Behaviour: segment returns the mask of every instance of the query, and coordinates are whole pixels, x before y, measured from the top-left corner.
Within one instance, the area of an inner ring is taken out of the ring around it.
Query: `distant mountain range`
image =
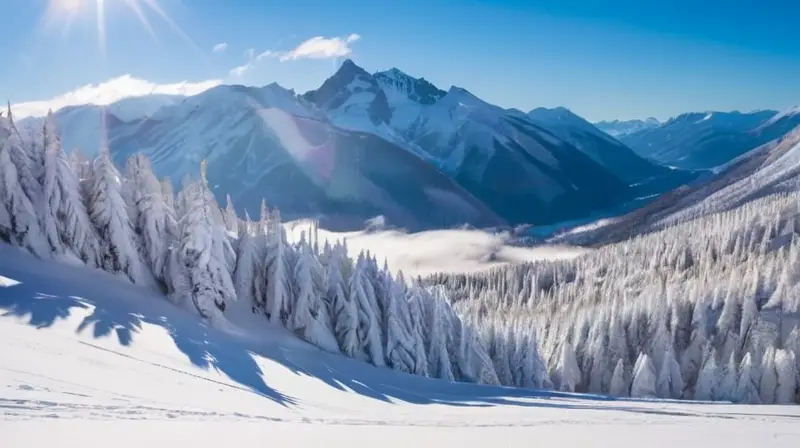
[[[262,197],[289,218],[317,217],[330,229],[359,228],[366,219],[382,214],[389,223],[413,230],[469,224],[481,227],[561,222],[620,205],[641,196],[661,193],[692,179],[695,174],[668,168],[645,157],[566,109],[536,109],[527,113],[490,104],[455,85],[444,91],[422,78],[415,78],[396,69],[371,74],[349,60],[317,89],[301,95],[274,84],[259,88],[223,84],[191,97],[153,96],[126,99],[105,109],[92,105],[67,107],[55,113],[66,149],[79,148],[91,155],[106,141],[118,163],[140,150],[149,156],[158,174],[179,182],[184,175],[197,175],[202,159],[208,159],[208,177],[221,201],[229,194],[240,211],[258,215]],[[35,126],[40,118],[23,119],[24,126]]]
[[[601,121],[594,123],[596,127],[609,135],[613,137],[618,138],[637,132],[659,126],[661,123],[658,119],[651,117],[644,120],[637,119],[631,120],[623,120]]]
[[[606,122],[596,124],[610,135],[616,135],[619,140],[642,156],[664,164],[685,169],[710,169],[727,162],[757,147],[782,136],[800,124],[800,106],[781,112],[772,110],[758,111],[746,113],[736,112],[707,112],[685,113],[660,124],[653,123],[639,128],[631,127],[626,132],[621,131],[623,122],[610,122],[620,124],[616,127]]]

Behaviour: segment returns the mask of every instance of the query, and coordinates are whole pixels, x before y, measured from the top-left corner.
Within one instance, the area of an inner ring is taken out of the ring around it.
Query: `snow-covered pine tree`
[[[395,370],[413,374],[415,367],[416,349],[408,301],[406,299],[406,285],[390,278],[385,283],[389,286],[386,292],[387,307],[385,317],[385,324],[384,333],[387,339],[385,352],[388,365]]]
[[[717,398],[721,400],[732,401],[736,401],[736,392],[738,384],[738,366],[736,363],[735,353],[731,353],[729,357],[727,365],[724,366],[718,386]]]
[[[102,148],[93,165],[92,176],[89,180],[89,196],[88,201],[90,217],[99,236],[101,243],[102,265],[105,271],[124,275],[135,284],[149,284],[151,280],[148,276],[144,265],[135,246],[134,232],[128,217],[127,208],[121,193],[121,177],[111,160],[110,154],[107,148]]]
[[[130,214],[132,221],[132,225],[138,236],[139,252],[153,274],[160,281],[164,282],[168,251],[176,237],[177,229],[174,210],[166,203],[160,183],[153,172],[148,159],[142,154],[138,154],[131,157],[128,161],[126,171],[126,179],[130,189],[129,194],[132,201],[130,208],[134,211]]]
[[[761,400],[759,391],[758,382],[761,375],[758,371],[758,367],[753,364],[750,352],[746,353],[741,362],[739,368],[738,382],[734,398],[737,402],[749,404],[760,404]]]
[[[381,367],[385,366],[385,361],[381,333],[381,323],[375,309],[374,288],[366,271],[367,267],[363,252],[359,257],[350,280],[349,288],[351,300],[355,302],[358,308],[358,339],[361,345],[357,358],[367,360],[377,366]]]
[[[266,270],[265,309],[267,319],[272,322],[281,323],[286,323],[288,318],[292,300],[292,289],[290,277],[293,271],[291,264],[291,249],[286,241],[285,233],[281,225],[277,223],[268,235],[269,241],[264,263]]]
[[[15,160],[26,163],[22,142],[11,129],[11,125],[6,118],[0,117],[0,137],[6,136],[0,139],[0,238],[27,250],[37,257],[48,257],[50,253],[45,237],[40,227],[36,208],[38,196],[31,197],[24,186],[23,181],[27,175],[24,167],[21,173]]]
[[[259,274],[263,269],[257,255],[254,237],[251,232],[253,225],[248,216],[245,221],[239,222],[239,227],[237,231],[238,237],[236,265],[233,277],[234,286],[239,300],[249,304],[254,312],[263,313],[264,306],[260,281],[262,278]]]
[[[84,203],[82,187],[73,167],[62,148],[57,136],[50,136],[45,147],[45,151],[43,155],[43,183],[45,199],[44,203],[48,210],[46,214],[55,217],[56,229],[65,247],[87,265],[91,267],[101,267],[101,260],[100,241]],[[45,128],[46,135],[51,132],[52,123]],[[53,117],[48,117],[49,122]]]
[[[229,194],[226,197],[226,206],[223,217],[227,232],[234,233],[234,234],[240,230],[239,221],[238,217],[234,208],[232,200]]]
[[[656,372],[650,357],[646,353],[641,353],[635,364],[630,394],[632,397],[643,398],[654,398],[657,396],[656,385]]]
[[[428,364],[426,347],[425,344],[427,330],[426,322],[424,316],[424,310],[421,297],[416,287],[412,287],[408,293],[409,311],[412,323],[412,335],[414,342],[415,350],[414,369],[413,373],[417,375],[426,376],[430,376],[430,368]]]
[[[695,388],[694,399],[698,400],[709,401],[717,399],[720,395],[719,384],[721,377],[716,358],[718,357],[714,348],[707,350],[704,362],[700,370]]]
[[[213,220],[208,202],[208,196],[205,191],[205,178],[185,185],[183,193],[185,213],[178,222],[179,241],[175,249],[173,263],[170,267],[170,275],[171,291],[177,302],[186,304],[188,299],[198,313],[213,324],[221,324],[224,320],[223,314],[228,304],[236,299],[236,292],[225,261],[225,256],[214,243],[213,226],[217,225]]]
[[[42,133],[42,150],[34,149],[30,151],[33,155],[33,164],[37,169],[37,176],[42,187],[43,196],[41,209],[39,213],[41,227],[52,254],[59,256],[65,253],[65,247],[60,235],[57,216],[58,207],[61,201],[61,192],[56,180],[57,169],[52,162],[47,167],[45,160],[47,152],[60,152],[61,146],[51,110],[45,120]],[[34,139],[30,144],[39,146]]]
[[[337,259],[342,256],[339,250],[334,249],[331,254],[332,258],[326,267],[328,282],[328,288],[326,299],[331,310],[335,334],[341,350],[346,356],[355,357],[360,345],[357,334],[358,326],[358,307],[348,295],[349,288],[341,273],[341,260]]]
[[[431,321],[427,324],[431,327],[431,335],[427,353],[427,357],[431,376],[449,381],[454,381],[455,379],[447,345],[447,341],[448,333],[453,330],[449,326],[449,319],[447,319],[446,303],[442,298],[429,297],[432,302],[432,312],[429,317]]]
[[[575,351],[572,345],[568,342],[564,342],[562,346],[560,359],[558,366],[558,390],[565,392],[575,392],[577,387],[580,383],[581,379],[581,372],[575,355]]]
[[[295,301],[292,307],[290,316],[287,323],[288,328],[292,330],[306,340],[327,351],[334,353],[340,352],[335,337],[326,324],[322,320],[322,309],[325,305],[322,301],[315,283],[313,271],[315,269],[313,265],[316,261],[313,257],[310,246],[304,239],[300,240],[298,257],[294,266],[293,277],[295,288]],[[327,317],[327,310],[323,315]]]
[[[609,392],[611,396],[624,397],[628,396],[630,392],[630,382],[627,376],[623,359],[619,359],[615,367],[610,384]]]

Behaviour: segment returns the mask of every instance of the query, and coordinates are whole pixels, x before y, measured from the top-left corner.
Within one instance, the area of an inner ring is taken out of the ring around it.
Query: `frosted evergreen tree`
[[[433,304],[429,325],[431,329],[431,333],[427,356],[431,376],[453,382],[455,378],[448,350],[447,343],[448,334],[451,330],[445,309],[446,303],[442,299],[432,298]]]
[[[247,220],[239,223],[239,228],[237,232],[239,241],[237,248],[236,266],[233,277],[234,286],[239,300],[243,300],[247,303],[250,304],[254,311],[259,310],[263,310],[264,305],[261,301],[261,294],[259,282],[260,278],[258,274],[261,270],[260,262],[257,257],[256,249],[253,237],[248,229],[253,226],[248,217]]]
[[[745,354],[739,367],[739,377],[735,395],[736,402],[751,404],[761,404],[758,382],[758,378],[762,375],[757,371],[757,367],[753,364],[751,355],[749,352]]]
[[[719,388],[720,373],[716,359],[716,351],[712,349],[707,354],[701,370],[700,370],[695,388],[694,397],[695,400],[711,401],[717,399],[720,393]]]
[[[738,384],[738,373],[739,367],[736,362],[735,353],[731,353],[727,365],[724,366],[718,388],[717,399],[729,401],[736,401],[737,399],[736,395]]]
[[[385,366],[384,353],[381,335],[380,321],[375,311],[374,302],[374,292],[373,287],[366,272],[366,263],[362,253],[357,262],[349,286],[351,299],[357,304],[359,320],[357,332],[361,347],[357,358],[369,361],[375,365],[381,367]]]
[[[774,347],[768,347],[764,353],[761,360],[760,370],[759,393],[762,404],[774,404],[777,398],[776,394],[778,385],[778,374],[776,370],[775,359],[776,351]]]
[[[576,358],[574,349],[570,343],[566,342],[562,346],[560,361],[558,367],[559,390],[565,392],[575,392],[581,380],[581,372]]]
[[[498,320],[491,323],[492,342],[490,346],[490,355],[492,359],[496,373],[497,373],[500,383],[504,385],[512,385],[514,381],[511,367],[509,362],[510,354],[509,345],[506,336],[505,328]]]
[[[790,404],[794,402],[797,389],[798,373],[796,369],[795,354],[791,351],[783,349],[778,349],[775,354],[774,363],[777,376],[777,384],[775,394],[775,404]]]
[[[413,336],[413,331],[408,302],[406,298],[406,285],[389,278],[389,288],[386,293],[388,304],[385,317],[386,324],[384,330],[387,340],[385,353],[389,366],[396,370],[408,373],[413,373],[415,369],[415,352],[416,348]]]
[[[234,234],[240,230],[238,217],[234,208],[232,200],[229,194],[226,197],[226,207],[224,213],[224,220],[227,231]]]
[[[330,305],[332,317],[334,322],[334,331],[341,350],[344,354],[350,357],[355,357],[360,347],[357,333],[358,329],[358,308],[348,295],[348,286],[342,275],[339,260],[333,260],[326,266],[328,281],[327,301]],[[331,256],[335,258],[340,256],[339,251],[335,251]]]
[[[269,321],[278,323],[287,321],[292,297],[290,277],[292,271],[290,254],[291,248],[287,246],[285,235],[281,226],[277,226],[275,231],[271,233],[269,246],[264,264],[267,272],[265,307],[266,315]]]
[[[153,172],[148,159],[143,154],[137,154],[128,160],[126,172],[127,185],[129,186],[129,197],[132,202],[129,207],[133,211],[129,213],[131,217],[134,230],[138,236],[139,250],[142,258],[147,264],[150,270],[157,279],[164,280],[169,248],[176,236],[177,228],[174,210],[166,203],[160,183]]]
[[[34,150],[34,166],[38,167],[38,177],[42,187],[43,198],[41,211],[39,211],[41,228],[52,253],[58,255],[63,254],[66,250],[59,231],[57,215],[61,200],[61,189],[57,179],[58,173],[57,161],[51,160],[46,161],[46,153],[61,153],[61,146],[51,111],[46,118],[42,133],[43,151]]]
[[[465,381],[480,384],[501,385],[494,369],[492,361],[479,336],[474,324],[460,319],[453,314],[455,321],[459,326],[458,347],[454,348],[456,352],[456,363],[461,377],[461,381]],[[534,359],[526,360],[529,364],[525,370],[528,379],[529,387],[534,387]]]
[[[47,213],[55,217],[57,230],[61,240],[68,249],[90,267],[101,267],[100,242],[84,203],[82,189],[73,167],[57,139],[52,139],[46,148],[43,157],[43,182],[45,198],[45,206],[49,209]]]
[[[177,213],[175,201],[175,196],[174,187],[170,178],[166,177],[160,181],[162,194],[166,205],[168,209],[173,210],[177,218]]]
[[[294,268],[293,277],[296,288],[295,301],[289,318],[287,322],[288,327],[306,340],[327,351],[335,353],[339,353],[338,344],[334,336],[320,319],[321,309],[324,305],[315,287],[312,271],[312,265],[315,261],[308,243],[302,240],[299,247],[299,255]]]
[[[609,390],[610,395],[618,397],[625,397],[629,395],[630,389],[630,381],[628,380],[623,359],[619,359],[613,372]]]
[[[42,187],[38,180],[38,166],[35,166],[35,160],[38,158],[32,154],[31,144],[23,141],[22,136],[13,121],[11,112],[9,107],[7,119],[0,121],[0,136],[7,135],[6,142],[8,146],[8,156],[10,160],[15,166],[19,186],[32,205],[41,229],[40,214],[43,200]]]
[[[185,213],[179,221],[179,241],[176,248],[174,262],[170,267],[170,279],[173,293],[178,303],[187,303],[187,299],[201,316],[215,325],[220,325],[224,320],[223,314],[228,304],[236,299],[236,292],[226,266],[224,256],[214,244],[213,226],[216,225],[211,217],[203,179],[184,186]]]
[[[643,398],[654,398],[657,396],[656,385],[656,375],[655,368],[650,357],[646,353],[641,353],[635,365],[630,393],[632,397]]]
[[[19,172],[13,154],[22,151],[21,142],[12,135],[0,143],[0,238],[25,249],[37,257],[46,257],[50,255],[49,249],[40,227],[35,204],[25,190],[20,180],[23,174]],[[5,119],[0,116],[0,128],[8,126]]]
[[[662,360],[662,364],[658,374],[656,385],[656,390],[658,398],[679,398],[683,392],[684,384],[680,370],[680,366],[675,358],[673,349],[671,344],[666,346],[666,352]]]
[[[430,368],[428,364],[427,355],[425,344],[426,334],[426,328],[422,300],[416,288],[412,288],[409,294],[408,300],[409,304],[409,311],[412,323],[412,336],[414,340],[415,351],[414,352],[414,374],[424,376],[429,376]]]
[[[707,333],[706,329],[707,313],[706,315],[707,307],[705,301],[700,301],[695,304],[692,324],[691,339],[686,349],[681,356],[681,365],[682,377],[687,384],[693,387],[697,380],[698,375],[703,363],[707,342]]]
[[[79,182],[86,180],[91,176],[92,167],[92,163],[80,149],[74,148],[70,153],[68,158],[70,166]]]
[[[102,266],[108,272],[123,274],[135,284],[148,284],[150,280],[147,275],[134,243],[134,232],[128,217],[127,208],[121,194],[121,176],[112,163],[108,149],[103,148],[94,163],[92,175],[89,181],[90,194],[88,200],[90,217],[98,233],[101,242]]]

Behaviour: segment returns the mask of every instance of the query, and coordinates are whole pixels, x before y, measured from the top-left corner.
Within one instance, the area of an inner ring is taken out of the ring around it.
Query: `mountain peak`
[[[363,74],[365,75],[369,75],[369,73],[361,67],[356,64],[353,60],[348,58],[342,64],[337,71],[333,76],[336,76],[341,74],[354,76]]]
[[[352,114],[357,110],[359,114],[366,116],[371,123],[376,126],[382,123],[388,123],[391,117],[391,111],[386,96],[375,77],[349,59],[346,59],[335,73],[322,84],[318,89],[304,93],[303,98],[315,104],[319,107],[329,112],[339,110],[337,114],[341,116],[347,111]]]
[[[378,81],[382,88],[394,91],[407,98],[415,102],[422,104],[432,104],[445,95],[445,92],[439,89],[434,85],[423,78],[416,78],[406,73],[395,67],[385,71],[377,72],[374,76]]]

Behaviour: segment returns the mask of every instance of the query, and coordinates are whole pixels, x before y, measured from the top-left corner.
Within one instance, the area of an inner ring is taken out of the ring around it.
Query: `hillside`
[[[703,439],[722,444],[755,444],[768,439],[771,446],[792,446],[800,433],[794,423],[800,414],[797,407],[754,408],[745,406],[614,400],[597,397],[453,383],[405,375],[319,351],[282,330],[249,326],[247,319],[235,320],[226,331],[210,328],[163,299],[100,272],[36,260],[6,245],[0,245],[0,332],[5,356],[0,359],[0,379],[4,446],[90,446],[105,438],[113,438],[116,448],[140,447],[144,444],[161,445],[167,439],[198,447],[268,441],[296,446],[317,446],[320,440],[336,445],[350,443],[356,426],[360,442],[391,446],[428,445],[481,446],[491,442],[511,446],[524,439],[565,445],[638,446],[644,436],[655,446],[692,445]]]

